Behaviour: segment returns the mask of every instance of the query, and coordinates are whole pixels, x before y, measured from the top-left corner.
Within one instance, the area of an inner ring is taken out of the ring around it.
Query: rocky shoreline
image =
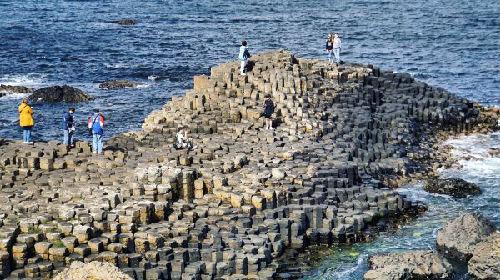
[[[75,149],[69,150],[57,142],[37,143],[32,147],[8,140],[0,146],[1,225],[0,230],[0,267],[2,277],[23,278],[48,278],[74,261],[91,262],[96,260],[113,264],[134,279],[272,279],[278,277],[279,259],[288,248],[300,250],[311,245],[354,241],[378,220],[408,214],[418,207],[384,184],[422,175],[429,170],[435,153],[432,148],[439,136],[471,131],[481,127],[486,131],[494,127],[499,116],[439,88],[414,80],[410,75],[383,71],[376,67],[353,64],[335,66],[319,60],[298,59],[288,52],[278,51],[255,55],[253,71],[246,76],[238,76],[238,62],[232,62],[213,67],[210,76],[194,76],[194,88],[183,97],[175,97],[160,110],[152,112],[146,119],[141,131],[123,134],[109,139],[103,157],[93,157],[88,142],[78,142]],[[276,104],[275,130],[265,130],[261,113],[264,94],[271,94]],[[193,150],[177,150],[173,148],[174,135],[181,126],[187,128],[196,146]]]

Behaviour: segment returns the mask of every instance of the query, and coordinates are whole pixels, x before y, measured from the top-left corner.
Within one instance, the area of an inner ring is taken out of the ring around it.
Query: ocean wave
[[[37,87],[38,87],[47,83],[46,76],[45,74],[34,73],[30,73],[28,74],[7,74],[1,77],[0,80],[0,84],[2,84],[14,86]]]
[[[459,167],[440,170],[441,176],[449,177],[463,174],[467,174],[471,176],[500,178],[500,153],[495,153],[493,152],[500,148],[500,133],[485,134],[477,134],[468,136],[464,136],[448,140],[444,144],[451,146],[451,155],[458,160]]]
[[[4,96],[0,97],[0,100],[16,100],[21,99],[28,96],[30,94],[24,93],[11,93],[13,94],[8,94]]]

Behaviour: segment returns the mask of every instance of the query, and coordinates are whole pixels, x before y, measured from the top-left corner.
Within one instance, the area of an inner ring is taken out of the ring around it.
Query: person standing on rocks
[[[241,43],[239,55],[238,57],[241,62],[240,71],[240,75],[246,75],[246,69],[248,62],[248,60],[250,57],[251,56],[248,50],[247,43],[245,40],[241,42]]]
[[[20,123],[20,125],[23,131],[23,143],[31,144],[33,143],[31,140],[31,135],[32,129],[34,125],[33,110],[31,106],[29,106],[27,98],[23,98],[22,102],[21,103],[18,108]]]
[[[193,142],[191,138],[188,138],[187,131],[187,129],[181,129],[177,132],[176,137],[175,149],[192,149],[193,147]]]
[[[337,65],[341,62],[340,57],[340,51],[342,47],[342,43],[340,38],[339,35],[340,34],[335,33],[333,37],[333,53],[335,57]]]
[[[73,115],[75,111],[75,108],[69,108],[68,111],[63,114],[63,124],[62,122],[63,130],[63,144],[69,147],[74,147],[74,141],[73,137],[75,130],[74,119]]]
[[[88,127],[89,131],[92,135],[93,139],[92,149],[94,154],[102,154],[103,150],[103,143],[102,141],[104,132],[103,127],[104,129],[104,117],[97,108],[96,110],[95,108],[94,113],[91,117],[88,118]]]
[[[328,54],[328,61],[333,64],[333,46],[334,42],[333,39],[333,35],[331,32],[328,36],[326,43],[326,47],[325,48]]]
[[[269,94],[267,94],[264,103],[263,115],[265,119],[265,128],[271,130],[273,129],[273,124],[272,115],[274,111],[274,104]]]

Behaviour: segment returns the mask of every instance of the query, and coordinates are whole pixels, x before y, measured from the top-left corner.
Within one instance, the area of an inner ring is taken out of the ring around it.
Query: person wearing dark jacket
[[[325,50],[327,51],[328,55],[328,61],[331,63],[333,63],[333,55],[334,39],[333,34],[330,33],[328,36],[326,43]]]
[[[272,100],[270,94],[266,95],[266,99],[264,102],[264,106],[262,116],[264,116],[266,122],[265,124],[265,128],[271,130],[273,129],[273,124],[272,115],[274,111],[274,104]]]
[[[69,147],[73,147],[74,145],[74,141],[73,137],[75,130],[74,119],[73,115],[75,111],[75,108],[69,108],[68,111],[63,114],[62,128],[63,130],[63,144]]]

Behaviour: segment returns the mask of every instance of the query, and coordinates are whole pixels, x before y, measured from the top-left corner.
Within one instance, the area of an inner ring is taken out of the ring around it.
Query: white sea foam
[[[443,176],[451,175],[456,173],[461,172],[475,176],[484,176],[496,178],[500,178],[500,154],[491,154],[492,149],[500,149],[500,133],[486,134],[488,135],[480,134],[462,137],[448,140],[448,141],[444,143],[451,146],[451,155],[457,159],[460,165],[460,168],[454,168],[440,171]]]
[[[8,94],[4,96],[0,97],[0,100],[16,100],[21,99],[28,96],[30,94],[20,93],[11,93],[13,94]]]
[[[151,87],[151,84],[141,84],[137,85],[137,88],[147,88]]]
[[[39,87],[43,85],[47,82],[45,74],[31,73],[29,74],[22,75],[16,74],[7,74],[1,77],[0,78],[0,84],[2,84],[14,86],[37,87]]]
[[[117,69],[129,68],[131,65],[127,63],[120,62],[118,63],[105,63],[106,68]]]

